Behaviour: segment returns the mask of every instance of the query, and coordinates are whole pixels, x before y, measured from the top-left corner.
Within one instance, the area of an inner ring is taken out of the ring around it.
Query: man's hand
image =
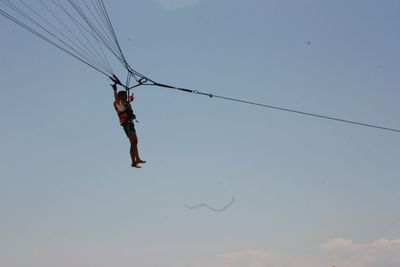
[[[109,78],[116,84],[122,85],[122,83],[121,82],[115,74],[114,73],[112,77]]]
[[[111,85],[115,93],[117,90],[117,84],[115,83]]]

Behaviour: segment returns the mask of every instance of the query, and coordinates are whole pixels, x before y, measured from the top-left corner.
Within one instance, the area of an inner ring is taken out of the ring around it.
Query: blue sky
[[[400,134],[311,118],[161,89],[141,88],[135,91],[134,109],[140,123],[136,125],[141,155],[148,163],[140,170],[130,168],[128,141],[119,125],[112,103],[113,98],[108,79],[1,17],[1,35],[0,72],[3,78],[0,93],[0,266],[17,267],[87,267],[91,266],[200,267],[312,267],[316,266],[391,267],[400,265],[400,249],[399,176]],[[212,93],[390,127],[399,129],[400,35],[398,30],[400,2],[394,0],[374,1],[321,1],[154,0],[153,1],[105,1],[124,52],[132,67],[157,81]],[[188,210],[185,206],[205,203],[217,207],[225,206],[234,197],[236,202],[221,214],[205,209]],[[124,75],[123,69],[113,64],[117,73]]]

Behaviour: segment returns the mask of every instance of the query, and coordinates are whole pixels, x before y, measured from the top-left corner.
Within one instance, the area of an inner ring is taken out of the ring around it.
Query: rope
[[[64,2],[59,0],[50,0],[46,3],[41,0],[28,2],[23,0],[16,1],[0,0],[0,2],[4,7],[0,7],[0,15],[8,19],[42,39],[103,74],[109,77],[113,72],[111,65],[106,56],[105,50],[108,50],[126,69],[128,65],[112,25],[103,1],[99,0],[84,1],[68,0]],[[72,31],[75,26],[78,30]]]
[[[25,29],[29,31],[37,36],[42,39],[68,54],[80,61],[99,72],[107,76],[109,76],[109,74],[105,71],[101,69],[93,64],[83,59],[76,55],[72,52],[58,44],[49,38],[37,31],[23,23],[19,20],[7,13],[0,9],[0,15],[1,15]]]
[[[101,45],[101,41],[93,32],[88,29],[81,23],[71,15],[68,11],[61,3],[57,2],[54,0],[52,0],[53,4],[54,4],[63,12],[69,17],[81,34],[88,42],[93,48],[95,51],[98,50],[94,48],[90,41],[88,36],[84,33],[84,31],[89,34],[93,38],[97,45],[104,59],[107,64],[107,66],[110,66],[111,72],[112,73],[113,73],[110,62],[109,62]],[[107,48],[106,44],[105,47]]]
[[[89,45],[90,49],[79,36],[72,31],[68,25],[61,20],[55,13],[54,11],[50,9],[47,5],[44,4],[42,0],[38,0],[44,8],[66,29],[74,38],[77,41],[85,48],[84,50],[88,53],[94,57],[92,58],[94,58],[103,63],[103,67],[109,71],[111,73],[113,72],[110,64],[101,47],[102,46],[98,46],[98,50],[89,39],[75,23],[76,22],[72,21],[81,34]],[[53,0],[53,4],[58,5],[54,2]],[[98,52],[99,49],[102,53]]]
[[[155,86],[164,88],[169,89],[176,90],[187,93],[191,93],[193,94],[207,96],[211,98],[217,98],[233,102],[250,105],[257,106],[264,108],[293,113],[300,115],[312,117],[322,119],[335,121],[354,125],[366,127],[393,132],[400,133],[400,129],[391,128],[383,126],[361,122],[353,120],[344,119],[320,114],[308,112],[276,106],[269,105],[267,104],[250,101],[242,99],[212,94],[184,88],[177,87],[165,84],[155,82],[150,79],[146,78],[149,83],[139,84],[142,85]]]

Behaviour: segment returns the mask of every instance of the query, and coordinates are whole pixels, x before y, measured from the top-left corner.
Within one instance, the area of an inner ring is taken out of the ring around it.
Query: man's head
[[[118,98],[122,101],[127,101],[127,95],[126,91],[119,91],[118,94]]]

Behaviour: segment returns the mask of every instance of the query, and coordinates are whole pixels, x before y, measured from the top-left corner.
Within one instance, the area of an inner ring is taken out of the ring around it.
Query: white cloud
[[[321,249],[325,251],[331,252],[335,251],[336,252],[354,252],[360,248],[360,245],[358,245],[354,244],[352,240],[339,238],[330,241],[321,245]]]
[[[167,9],[175,9],[182,8],[197,4],[201,1],[199,0],[158,0],[161,6]]]
[[[337,260],[336,267],[389,267],[400,266],[400,240],[393,240],[381,239],[371,243],[355,243],[351,240],[340,239],[336,239],[321,245],[321,250],[327,254],[325,255],[334,256]]]
[[[330,267],[334,266],[339,267],[400,267],[400,240],[392,240],[382,239],[369,243],[357,243],[351,240],[338,238],[322,244],[312,253],[308,255],[296,256],[287,253],[284,255],[277,255],[265,250],[249,249],[224,253],[218,256],[214,262],[207,267]]]
[[[374,247],[377,248],[395,249],[400,249],[400,240],[394,240],[380,239],[382,240],[375,241],[373,244]]]
[[[345,248],[346,249],[352,248],[354,246],[353,241],[348,239],[344,239],[338,238],[339,239],[335,239],[321,245],[321,248],[327,250],[336,250]]]

